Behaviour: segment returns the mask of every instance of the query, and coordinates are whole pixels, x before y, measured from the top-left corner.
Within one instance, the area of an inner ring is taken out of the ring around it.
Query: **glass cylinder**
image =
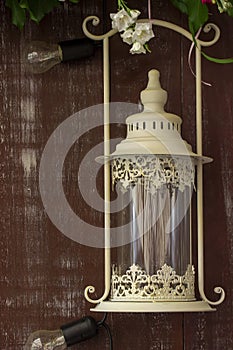
[[[129,201],[128,207],[122,211],[121,219],[119,224],[123,226],[129,223],[130,231],[130,239],[131,243],[117,248],[117,255],[114,263],[123,271],[134,264],[138,265],[149,274],[153,274],[165,264],[173,267],[178,274],[184,274],[192,260],[191,247],[191,214],[190,209],[191,189],[187,187],[183,192],[177,189],[171,190],[165,185],[154,193],[150,193],[143,183],[141,183],[130,187],[127,194],[119,191],[117,195],[122,196],[122,202],[119,197],[120,204],[127,201],[123,197],[127,196]]]
[[[170,287],[170,294],[165,296],[165,301],[176,294],[180,297],[188,298],[185,292],[188,282],[192,286],[194,275],[192,270],[191,203],[192,192],[194,177],[194,165],[191,159],[176,159],[169,157],[149,155],[115,160],[112,166],[112,173],[118,195],[119,207],[123,207],[125,202],[129,203],[121,212],[118,229],[123,231],[127,226],[131,232],[127,232],[130,243],[118,247],[113,262],[113,288],[119,289],[120,293],[126,288],[126,295],[133,296],[129,289],[133,286],[137,289],[136,298],[140,293],[146,297],[150,294],[149,291],[163,289],[167,286],[167,291]],[[158,298],[163,299],[162,291]],[[178,287],[178,293],[174,292]]]

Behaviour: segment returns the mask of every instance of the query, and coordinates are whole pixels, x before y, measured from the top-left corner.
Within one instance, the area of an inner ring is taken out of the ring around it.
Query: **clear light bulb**
[[[49,44],[45,42],[39,41],[32,41],[25,47],[23,61],[25,65],[27,70],[34,74],[42,73],[47,71],[57,64],[62,63],[62,53],[60,49],[58,44]]]
[[[51,350],[55,349],[58,350],[62,350],[67,349],[67,345],[62,330],[49,331],[45,330],[40,330],[31,334],[28,339],[26,344],[25,345],[24,350]]]
[[[99,45],[95,42],[87,38],[78,39],[63,41],[57,44],[51,44],[46,42],[40,41],[33,41],[29,43],[24,47],[22,55],[22,60],[27,70],[32,73],[36,74],[45,72],[61,62],[65,62],[73,60],[77,60],[89,57],[93,55],[95,46]]]
[[[79,320],[63,325],[60,329],[53,331],[43,330],[39,330],[31,334],[28,339],[24,347],[24,350],[64,350],[68,347],[94,337],[97,333],[98,324],[92,317],[86,316]]]

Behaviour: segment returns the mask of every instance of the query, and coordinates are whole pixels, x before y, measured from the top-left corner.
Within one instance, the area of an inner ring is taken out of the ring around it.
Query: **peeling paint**
[[[37,165],[36,151],[34,149],[26,148],[28,149],[23,149],[22,152],[21,158],[22,164],[24,171],[24,175],[25,177],[29,177],[32,171],[36,169]]]
[[[22,120],[24,120],[31,123],[35,121],[35,117],[36,111],[35,101],[32,97],[33,95],[32,93],[32,96],[24,97],[21,100],[21,112]]]
[[[229,244],[230,251],[229,258],[231,260],[230,264],[233,268],[233,172],[232,155],[233,149],[231,150],[225,140],[224,141],[223,146],[221,151],[222,167],[221,171],[222,177],[222,183],[224,199],[224,203],[226,216],[227,236],[227,237]],[[232,133],[233,135],[233,130]]]

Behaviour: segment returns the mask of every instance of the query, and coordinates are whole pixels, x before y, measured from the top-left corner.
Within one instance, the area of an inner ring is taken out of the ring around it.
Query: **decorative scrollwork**
[[[91,294],[95,293],[95,287],[93,286],[87,286],[84,291],[84,295],[86,300],[91,303],[96,304],[100,303],[101,302],[107,298],[109,293],[110,287],[106,286],[104,293],[102,297],[98,299],[91,299],[88,294],[90,293]]]
[[[210,41],[203,41],[199,39],[199,42],[201,46],[211,46],[213,45],[219,40],[220,36],[220,30],[218,26],[213,23],[208,23],[204,26],[203,30],[205,33],[209,33],[212,29],[214,32],[214,38]]]
[[[120,183],[123,190],[127,190],[130,186],[140,182],[142,179],[144,185],[153,193],[165,185],[172,189],[177,188],[183,192],[186,186],[190,187],[194,185],[195,167],[191,159],[158,156],[152,155],[139,155],[135,156],[131,156],[123,158],[116,158],[112,160],[112,178],[113,184]]]
[[[83,22],[82,29],[83,27],[84,34],[88,37],[93,40],[103,40],[112,36],[117,33],[117,30],[113,29],[102,35],[95,35],[90,32],[87,28],[87,24],[92,21],[92,25],[95,26],[99,25],[100,21],[100,19],[96,16],[88,16]],[[193,41],[193,39],[191,33],[179,26],[169,22],[161,20],[153,19],[141,19],[136,22],[141,23],[147,23],[149,22],[156,26],[158,26],[170,29],[177,32],[185,37],[191,41]],[[212,40],[208,41],[203,41],[199,39],[196,40],[199,45],[207,47],[214,45],[219,39],[220,35],[220,30],[217,25],[216,25],[212,23],[207,23],[203,29],[204,32],[207,33],[211,30],[214,30],[214,37]]]
[[[212,301],[207,298],[204,291],[202,287],[201,288],[199,284],[199,291],[201,296],[203,300],[207,302],[209,304],[214,306],[219,305],[225,300],[225,292],[223,288],[218,286],[214,288],[214,292],[217,294],[220,294],[220,296],[219,300],[215,301]]]
[[[162,301],[183,300],[195,300],[194,287],[194,276],[195,274],[193,266],[189,265],[188,266],[187,270],[183,276],[177,275],[174,269],[166,264],[154,275],[149,275],[138,265],[133,264],[122,276],[114,265],[113,268],[111,286],[111,300],[114,301],[120,300],[129,301],[151,300],[152,301],[158,300]]]
[[[106,33],[102,35],[95,35],[90,32],[87,28],[87,26],[88,22],[92,22],[92,25],[95,26],[99,25],[100,21],[100,19],[96,16],[88,16],[83,22],[82,27],[84,34],[89,38],[93,40],[104,40],[104,39],[112,36],[117,33],[117,30],[113,29]]]

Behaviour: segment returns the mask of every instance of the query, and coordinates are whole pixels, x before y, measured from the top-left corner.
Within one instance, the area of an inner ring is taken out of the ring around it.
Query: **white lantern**
[[[92,285],[85,288],[85,296],[88,301],[97,305],[92,311],[109,312],[185,312],[213,311],[212,305],[219,305],[225,299],[225,292],[220,286],[213,289],[220,295],[219,301],[211,301],[205,296],[204,287],[203,200],[203,189],[202,168],[204,163],[211,162],[211,158],[202,155],[201,46],[211,46],[218,40],[220,32],[216,25],[210,24],[204,28],[205,32],[214,29],[215,37],[211,42],[196,41],[196,133],[197,153],[193,152],[191,147],[181,136],[181,117],[164,111],[164,106],[167,100],[167,92],[161,88],[157,69],[149,72],[148,88],[141,92],[141,101],[144,107],[143,112],[132,115],[126,119],[127,129],[127,137],[116,148],[115,152],[110,155],[110,140],[109,125],[110,121],[109,104],[109,37],[117,33],[115,29],[99,37],[91,34],[87,29],[87,24],[91,19],[95,25],[99,23],[98,17],[90,16],[84,21],[83,30],[88,37],[95,40],[103,40],[104,103],[105,145],[105,177],[104,182],[105,192],[105,290],[101,298],[94,300],[88,295],[96,290]],[[110,197],[110,185],[116,186],[121,201],[130,203],[122,212],[119,227],[120,237],[127,236],[128,245],[117,248],[117,254],[111,258]],[[192,197],[194,188],[196,189],[197,203],[197,230],[195,234],[198,250],[197,278],[195,278],[195,270],[192,257]],[[173,30],[192,40],[191,34],[182,28],[168,22],[157,20],[150,20],[152,24]],[[195,283],[196,279],[201,300],[196,300],[195,291]],[[195,168],[197,173],[195,186]],[[124,231],[127,225],[128,230]]]
[[[149,73],[149,80],[147,88],[141,92],[141,100],[144,107],[143,112],[128,117],[126,121],[127,127],[127,138],[116,147],[116,151],[112,155],[112,180],[114,185],[118,187],[118,196],[127,196],[130,203],[127,210],[122,212],[123,218],[120,223],[124,225],[124,221],[130,221],[130,238],[131,244],[118,248],[117,260],[112,269],[111,301],[140,301],[138,300],[153,301],[195,300],[194,289],[194,268],[192,263],[191,208],[191,200],[195,174],[195,163],[198,158],[197,154],[193,153],[191,147],[180,136],[182,118],[164,111],[164,105],[167,100],[167,93],[160,87],[158,71],[152,69]],[[208,161],[210,159],[202,157],[202,160]]]

